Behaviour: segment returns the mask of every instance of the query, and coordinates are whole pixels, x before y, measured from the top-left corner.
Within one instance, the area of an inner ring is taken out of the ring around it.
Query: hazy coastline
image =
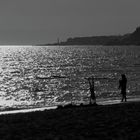
[[[122,45],[120,46],[127,45],[135,45],[139,46],[140,44],[139,35],[140,37],[140,27],[137,27],[135,31],[134,32],[122,35],[115,35],[105,36],[107,35],[102,36],[98,36],[84,37],[73,37],[69,38],[65,41],[59,41],[58,39],[58,42],[50,44],[39,44],[36,46],[43,46],[50,45],[48,46],[59,45],[65,46],[68,45],[102,45],[106,46],[111,45],[111,46],[118,45]]]

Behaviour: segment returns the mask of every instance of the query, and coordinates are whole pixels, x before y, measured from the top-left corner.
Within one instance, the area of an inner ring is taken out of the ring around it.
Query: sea
[[[32,108],[45,107],[49,106],[64,105],[70,103],[74,104],[78,104],[83,103],[88,104],[90,95],[89,86],[88,81],[85,79],[94,75],[95,91],[97,102],[99,101],[119,99],[121,98],[120,91],[118,88],[119,84],[119,79],[121,78],[121,74],[125,74],[128,80],[127,87],[127,96],[130,98],[139,97],[140,93],[140,46],[86,46],[84,45],[80,46],[74,45],[76,46],[0,46],[0,111],[20,109],[27,108],[25,109]]]

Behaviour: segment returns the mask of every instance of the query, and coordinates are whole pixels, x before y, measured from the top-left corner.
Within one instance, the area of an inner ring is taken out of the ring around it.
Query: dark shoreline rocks
[[[85,107],[89,107],[98,106],[98,104],[97,103],[91,104],[84,104],[82,103],[78,105],[69,104],[62,106],[64,105],[59,105],[58,104],[57,109],[61,109],[74,108],[72,109],[76,108]]]

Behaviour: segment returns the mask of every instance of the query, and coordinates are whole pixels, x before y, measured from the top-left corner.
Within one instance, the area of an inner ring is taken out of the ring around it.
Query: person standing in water
[[[96,104],[96,99],[94,89],[94,77],[89,78],[87,79],[89,83],[90,89],[90,94],[91,92],[90,97],[90,104]]]
[[[119,80],[119,89],[121,89],[122,98],[121,102],[123,102],[124,99],[126,103],[127,100],[126,95],[126,91],[127,79],[125,75],[125,74],[120,75],[122,76],[122,79]]]

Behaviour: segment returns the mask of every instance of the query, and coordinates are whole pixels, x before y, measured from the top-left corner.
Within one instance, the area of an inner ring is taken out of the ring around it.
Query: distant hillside
[[[137,27],[139,28],[135,28],[137,29],[130,35],[128,39],[130,42],[129,43],[131,44],[140,45],[140,27]]]
[[[66,42],[61,42],[61,45],[106,45],[113,44],[117,44],[121,41],[122,37],[120,36],[94,36],[92,37],[80,37],[72,38],[68,38]]]
[[[111,36],[99,36],[85,37],[81,37],[69,38],[65,41],[67,42],[61,42],[58,44],[59,43],[49,44],[50,45],[140,45],[140,27],[139,27],[132,33],[123,35],[115,36],[117,35]]]

